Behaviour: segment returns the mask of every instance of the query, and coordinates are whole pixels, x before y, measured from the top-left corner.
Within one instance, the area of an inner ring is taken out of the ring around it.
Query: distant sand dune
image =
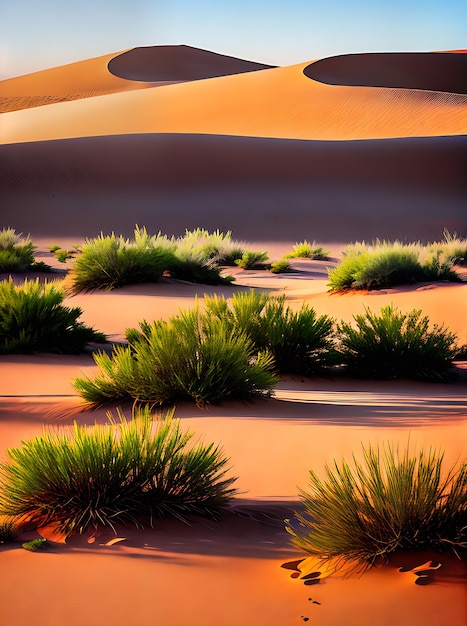
[[[111,59],[108,65],[109,71],[116,76],[134,81],[191,81],[260,70],[269,69],[274,66],[267,65],[220,54],[184,45],[170,46],[161,46],[139,47],[125,52]]]
[[[351,54],[335,56],[319,60],[307,66],[303,71],[306,76],[316,81],[331,85],[364,86],[395,88],[415,89],[467,94],[467,55],[460,53],[423,53],[413,52],[411,53],[385,53]]]
[[[467,134],[467,96],[435,92],[422,93],[415,90],[336,86],[326,85],[309,79],[303,74],[306,64],[171,85],[163,88],[147,89],[7,113],[2,116],[1,143],[13,143],[88,136],[147,133],[177,133],[210,134],[321,140],[352,140],[397,137],[453,135]]]
[[[462,233],[467,231],[465,204],[467,189],[464,167],[467,137],[414,138],[349,142],[322,142],[202,135],[154,134],[87,138],[0,146],[0,167],[3,173],[2,221],[20,230],[40,234],[92,235],[113,229],[130,234],[135,223],[145,224],[154,232],[183,233],[184,229],[195,227],[233,229],[235,236],[252,240],[315,238],[331,241],[379,237],[432,240],[441,237],[444,226]]]
[[[5,80],[0,82],[0,113],[2,113],[84,98],[90,98],[101,95],[156,86],[153,82],[149,83],[128,80],[112,74],[108,69],[108,64],[119,52],[98,57]]]

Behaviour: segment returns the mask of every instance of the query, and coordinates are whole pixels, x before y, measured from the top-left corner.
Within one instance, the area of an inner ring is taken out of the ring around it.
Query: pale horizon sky
[[[359,0],[352,2],[344,0],[281,0],[237,0],[233,2],[210,0],[40,0],[0,0],[0,80],[139,46],[186,44],[220,53],[274,65],[288,65],[339,54],[362,52],[427,51],[467,48],[467,2],[463,0],[395,0],[382,2],[378,0]]]

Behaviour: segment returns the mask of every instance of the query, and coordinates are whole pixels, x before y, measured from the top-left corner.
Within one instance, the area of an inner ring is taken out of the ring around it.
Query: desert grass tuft
[[[235,264],[245,270],[262,269],[266,269],[265,262],[269,258],[267,252],[261,252],[257,251],[245,250],[241,258],[235,260]]]
[[[413,284],[418,282],[447,281],[459,282],[460,278],[453,269],[454,260],[440,248],[426,247],[419,243],[406,244],[376,240],[373,244],[369,245],[364,242],[358,242],[348,247],[344,250],[342,262],[337,266],[329,270],[329,287],[331,291],[340,291],[352,289],[380,289],[403,284]]]
[[[288,261],[284,258],[274,262],[270,264],[270,271],[275,274],[286,273],[291,272],[294,270],[293,269],[289,261]]]
[[[174,420],[172,411],[153,422],[153,416],[148,408],[135,410],[131,420],[127,420],[119,410],[116,421],[109,412],[109,424],[90,427],[75,425],[71,430],[47,431],[43,435],[22,443],[22,447],[8,449],[8,460],[0,466],[0,510],[10,515],[27,515],[29,520],[39,526],[54,522],[59,530],[69,534],[103,526],[113,528],[119,522],[141,526],[147,519],[151,522],[160,517],[174,517],[186,521],[193,515],[218,516],[221,509],[236,492],[232,486],[236,479],[228,476],[227,459],[216,445],[193,441],[192,432],[182,432],[179,421]]]
[[[354,316],[356,328],[347,322],[341,322],[337,328],[341,360],[347,367],[349,372],[359,377],[384,379],[407,378],[438,382],[445,382],[453,377],[453,361],[457,353],[457,336],[448,330],[436,325],[430,326],[430,319],[415,309],[407,313],[402,312],[392,305],[388,305],[380,310],[380,314],[375,314],[366,308],[365,313]]]
[[[145,228],[135,228],[133,241],[113,233],[107,236],[103,234],[96,238],[86,240],[81,249],[81,253],[76,257],[68,278],[68,288],[73,293],[103,289],[111,290],[127,284],[157,282],[169,266],[173,258],[175,248],[166,237],[159,235],[150,237]]]
[[[309,241],[305,240],[297,243],[293,246],[293,251],[285,255],[284,258],[305,258],[317,260],[328,260],[329,258],[330,251],[326,250],[323,246],[314,241],[310,243]]]
[[[221,319],[201,314],[197,306],[179,314],[168,321],[141,322],[140,329],[129,329],[127,333],[128,347],[117,347],[112,355],[97,353],[94,357],[100,371],[93,379],[79,378],[74,381],[75,390],[91,405],[98,405],[112,400],[131,399],[139,403],[149,403],[160,406],[171,405],[179,401],[191,401],[200,407],[225,400],[242,400],[257,396],[268,395],[277,381],[273,371],[273,359],[271,355],[257,350],[251,340],[244,333],[232,328]]]
[[[36,247],[29,237],[23,238],[21,234],[17,234],[15,230],[11,228],[3,228],[0,232],[0,272],[23,272],[31,268],[35,262],[34,254]]]
[[[20,525],[18,521],[17,517],[10,516],[4,515],[0,515],[0,544],[10,542],[15,540],[17,536],[19,529]]]
[[[83,314],[79,307],[67,307],[63,305],[64,291],[54,283],[40,283],[38,279],[31,281],[25,280],[23,284],[16,286],[11,278],[7,281],[0,281],[0,354],[42,352],[67,353],[81,353],[88,342],[106,342],[106,336],[77,320]]]
[[[336,567],[350,564],[363,569],[380,560],[386,560],[396,549],[409,551],[431,549],[453,553],[460,556],[467,546],[467,462],[444,471],[442,454],[430,449],[413,454],[388,444],[380,447],[363,447],[363,463],[353,456],[353,464],[344,461],[325,468],[326,476],[323,480],[311,469],[308,489],[300,492],[305,512],[294,514],[299,525],[288,523],[287,529],[295,546],[325,562],[333,561]]]
[[[246,334],[253,342],[257,350],[266,351],[273,356],[276,368],[279,373],[310,375],[318,373],[328,362],[328,356],[333,347],[333,320],[326,315],[317,316],[315,310],[304,304],[296,313],[285,303],[285,296],[271,297],[264,293],[249,291],[251,292],[234,294],[230,301],[215,296],[205,298],[206,312],[223,320],[233,329]]]

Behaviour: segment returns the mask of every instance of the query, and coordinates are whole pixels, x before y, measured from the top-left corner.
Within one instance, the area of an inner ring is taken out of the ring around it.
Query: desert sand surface
[[[299,308],[303,302],[339,320],[392,303],[404,310],[419,308],[435,323],[446,325],[467,343],[467,284],[435,283],[333,296],[327,292],[327,267],[337,264],[345,244],[365,237],[432,241],[440,238],[445,227],[466,235],[466,96],[460,93],[377,86],[327,85],[304,75],[311,62],[283,68],[260,68],[246,65],[235,75],[223,76],[208,53],[203,74],[179,74],[178,53],[195,60],[194,48],[171,51],[159,68],[153,61],[158,50],[138,49],[42,72],[33,79],[21,77],[0,83],[0,92],[9,99],[11,82],[25,80],[20,96],[26,109],[1,114],[0,145],[2,224],[30,234],[38,245],[37,258],[61,268],[48,251],[50,244],[70,245],[102,231],[130,235],[135,224],[171,235],[196,227],[227,230],[278,260],[296,241],[317,239],[331,250],[332,261],[293,260],[294,273],[282,275],[228,268],[236,282],[227,287],[209,287],[170,280],[66,298],[67,305],[82,307],[82,320],[118,340],[142,319],[166,319],[208,294],[228,295],[253,288],[286,295],[289,306]],[[229,459],[240,492],[219,523],[197,519],[189,526],[169,521],[141,532],[128,527],[65,539],[51,529],[26,529],[20,539],[47,536],[48,548],[33,554],[15,544],[1,545],[0,626],[295,626],[306,622],[322,626],[466,626],[466,562],[434,553],[395,555],[388,565],[344,578],[322,570],[317,585],[307,586],[282,564],[306,557],[291,545],[283,521],[300,508],[299,489],[306,489],[309,469],[322,473],[326,464],[360,452],[362,444],[391,443],[444,450],[447,466],[464,458],[467,433],[467,363],[458,363],[459,378],[451,384],[323,378],[283,377],[271,398],[248,403],[226,403],[201,410],[184,403],[175,408],[183,426],[207,441],[219,442]],[[109,406],[88,412],[73,389],[71,379],[95,371],[91,353],[78,356],[34,354],[0,356],[0,454],[47,429],[106,422]],[[416,586],[414,568],[431,560],[441,562],[428,586]],[[77,93],[73,101],[38,105],[27,97],[61,97]]]

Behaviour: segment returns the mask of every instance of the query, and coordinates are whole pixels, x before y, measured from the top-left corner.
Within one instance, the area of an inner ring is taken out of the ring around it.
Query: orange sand
[[[62,98],[74,93],[81,99],[2,114],[0,158],[3,172],[2,219],[19,230],[30,231],[40,246],[38,260],[50,261],[46,248],[54,242],[66,246],[102,230],[130,233],[134,222],[175,235],[195,226],[228,229],[278,259],[299,238],[328,240],[336,258],[344,242],[371,236],[438,238],[444,225],[465,231],[465,184],[462,166],[466,133],[465,96],[402,89],[326,86],[304,76],[304,64],[156,88],[107,74],[104,68],[114,55],[0,83],[3,96],[23,99],[22,106],[44,105],[43,97]],[[306,488],[309,468],[322,472],[325,463],[359,452],[361,443],[398,442],[444,449],[448,465],[465,455],[467,396],[465,363],[458,380],[452,385],[283,377],[272,398],[248,404],[231,403],[200,411],[185,403],[175,410],[184,427],[224,446],[242,492],[222,522],[195,521],[191,527],[167,522],[150,531],[120,529],[117,543],[111,533],[72,538],[67,544],[49,528],[39,531],[50,540],[49,549],[35,554],[10,545],[0,547],[2,582],[0,586],[0,626],[182,626],[295,626],[305,621],[326,626],[374,624],[380,626],[466,626],[465,564],[440,555],[396,556],[389,566],[372,570],[360,578],[325,577],[315,586],[305,586],[280,564],[305,557],[290,545],[283,521],[298,505],[298,488]],[[294,309],[304,302],[336,318],[349,320],[366,305],[375,310],[391,302],[402,309],[421,308],[434,322],[447,324],[466,343],[467,285],[434,284],[358,294],[328,295],[326,286],[326,262],[294,261],[295,274],[277,275],[233,269],[237,281],[233,287],[212,288],[168,281],[155,285],[129,286],[115,292],[87,294],[67,299],[67,304],[83,307],[82,320],[118,339],[141,319],[167,318],[206,293],[229,294],[254,287],[285,295]],[[69,381],[94,369],[92,356],[13,355],[0,357],[0,452],[42,432],[43,426],[104,422],[106,409],[84,413]],[[443,561],[428,588],[415,585],[415,573],[397,571],[400,565],[418,566],[430,558]],[[117,94],[94,97],[92,90],[119,90]],[[137,77],[138,67],[124,66],[125,75]],[[37,536],[31,529],[22,538]]]

